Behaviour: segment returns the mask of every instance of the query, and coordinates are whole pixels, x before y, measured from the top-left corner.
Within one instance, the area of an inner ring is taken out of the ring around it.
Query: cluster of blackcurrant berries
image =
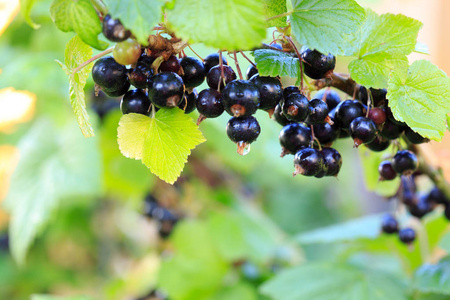
[[[145,197],[144,204],[144,214],[148,217],[158,222],[158,231],[161,238],[165,238],[169,237],[172,232],[174,227],[179,220],[179,217],[170,210],[160,205],[156,198],[150,194]]]

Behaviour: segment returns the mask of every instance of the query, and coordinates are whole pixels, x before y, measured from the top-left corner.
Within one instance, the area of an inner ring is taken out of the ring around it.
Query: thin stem
[[[252,65],[256,68],[256,64],[251,61],[243,52],[244,51],[239,51],[244,58]]]
[[[199,59],[203,61],[204,59],[192,49],[192,47],[188,44],[189,49],[198,57],[201,58]]]
[[[86,66],[99,58],[100,58],[108,54],[113,52],[113,47],[108,49],[107,49],[100,53],[94,56],[88,60],[84,62],[77,67],[73,70],[73,74],[77,73],[78,72]]]
[[[373,101],[373,97],[371,92],[370,89],[366,88],[366,89],[368,96],[367,110],[366,114],[366,118],[368,118],[369,114]]]
[[[301,91],[303,91],[303,66],[301,56],[296,46],[290,37],[286,36],[286,38],[291,45],[293,47],[296,54],[299,60],[301,75],[301,83],[300,88],[301,86]]]
[[[226,85],[224,73],[223,62],[222,52],[220,49],[219,54],[219,64],[221,72],[221,77],[218,84],[218,88],[217,89],[219,93],[220,91],[220,80],[224,81],[223,82],[224,87]]]
[[[236,51],[233,52],[234,56],[234,57],[236,68],[238,72],[239,76],[242,81],[243,78],[242,73],[240,68],[239,65],[236,54]]]
[[[285,17],[290,15],[294,12],[292,11],[288,12],[287,12],[274,16],[271,17],[266,19],[266,22],[272,20],[279,18]]]
[[[102,14],[103,16],[107,14],[108,12],[108,10],[104,3],[103,4],[102,0],[90,0],[90,1],[96,10]]]
[[[316,139],[314,131],[313,125],[310,125],[311,131],[311,142],[310,147],[313,148],[314,142]],[[319,144],[319,148],[321,148],[320,143],[317,144]]]

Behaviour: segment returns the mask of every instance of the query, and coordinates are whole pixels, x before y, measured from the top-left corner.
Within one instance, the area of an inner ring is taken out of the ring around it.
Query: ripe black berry
[[[389,119],[387,119],[384,124],[383,127],[384,128],[380,131],[380,135],[385,138],[391,140],[397,139],[403,131],[404,129],[404,127],[393,122]]]
[[[309,115],[306,121],[307,123],[312,124],[317,124],[324,123],[326,118],[327,118],[329,111],[327,104],[323,101],[318,99],[312,99],[309,103]]]
[[[378,89],[370,88],[370,89],[372,96],[373,102],[373,106],[377,107],[383,104],[386,100],[387,90],[385,89]],[[359,92],[358,99],[363,103],[367,105],[368,101],[368,96],[366,87],[362,86],[361,85]]]
[[[335,116],[335,120],[340,128],[348,130],[351,122],[358,117],[364,116],[365,110],[363,106],[359,101],[355,100],[345,100],[339,104],[336,108]]]
[[[250,116],[255,113],[258,108],[260,104],[260,94],[257,87],[250,82],[245,80],[236,80],[231,82],[223,89],[222,94],[223,104],[225,109],[231,116],[238,117],[246,117]]]
[[[181,77],[171,71],[166,73],[159,73],[153,76],[152,80],[149,84],[149,88],[148,93],[150,100],[158,107],[174,107],[178,106],[184,95],[184,85]]]
[[[316,50],[312,50],[305,47],[301,48],[301,58],[303,61],[303,69],[305,74],[309,77],[313,79],[320,79],[325,77],[326,75],[334,70],[336,62],[336,57],[330,54],[326,55],[321,53]]]
[[[413,143],[414,144],[419,144],[424,143],[430,141],[426,138],[425,138],[418,133],[414,132],[409,126],[405,129],[405,135],[409,142]]]
[[[328,148],[323,148],[321,151],[327,170],[325,174],[325,176],[337,176],[339,172],[342,165],[342,158],[340,154],[336,149],[326,147]]]
[[[377,136],[372,142],[365,144],[366,147],[371,150],[375,152],[380,152],[386,150],[390,145],[391,141],[383,138],[379,136]]]
[[[244,155],[245,148],[251,143],[255,141],[259,135],[261,130],[258,121],[252,116],[243,118],[239,118],[233,117],[228,121],[226,129],[228,137],[234,142],[238,144],[238,154]]]
[[[279,135],[279,140],[282,147],[282,156],[289,153],[294,154],[298,151],[303,147],[307,147],[311,142],[311,132],[310,128],[298,123],[292,123],[283,127]]]
[[[337,106],[341,101],[339,94],[335,91],[330,89],[323,89],[319,91],[314,95],[314,99],[319,99],[323,101],[327,104],[329,110],[331,110]]]
[[[324,169],[326,168],[324,160],[322,154],[318,150],[311,148],[303,148],[296,153],[294,157],[294,162],[295,170],[293,175],[301,174],[307,176],[314,176],[320,173]]]
[[[295,93],[300,93],[300,91],[298,87],[296,86],[287,86],[287,87],[283,89],[283,96],[285,100],[290,94]]]
[[[116,62],[113,57],[109,56],[98,59],[95,63],[92,69],[92,76],[95,83],[104,89],[115,91],[123,89],[124,85],[128,82],[127,73],[126,67]]]
[[[405,175],[410,175],[417,169],[418,165],[418,160],[416,156],[413,152],[406,150],[401,150],[396,153],[392,160],[392,166],[395,171],[400,174]]]
[[[148,82],[151,76],[153,76],[153,71],[150,66],[146,64],[139,61],[138,62],[135,68],[130,70],[129,74],[128,72],[128,77],[131,84],[137,88],[144,89],[148,88]]]
[[[373,108],[369,110],[368,117],[377,125],[382,125],[386,120],[386,114],[383,109],[376,107]]]
[[[450,201],[445,195],[438,187],[435,187],[429,192],[428,197],[429,201],[438,204],[443,204],[447,205]]]
[[[417,203],[414,203],[409,206],[409,210],[410,214],[420,219],[433,210],[430,202],[428,199],[427,195],[420,195],[418,199]]]
[[[274,109],[277,104],[283,99],[283,91],[281,83],[279,79],[274,77],[269,77],[263,76],[255,75],[249,80],[258,88],[260,95],[260,105],[259,109],[263,110],[267,110]]]
[[[221,90],[229,83],[237,79],[236,74],[233,69],[229,66],[223,66],[223,70],[225,82],[225,85],[224,85],[222,76],[222,72],[220,66],[216,66],[211,68],[206,77],[208,86],[214,89],[218,89],[220,82],[220,90]]]
[[[206,71],[204,66],[202,62],[196,58],[187,56],[181,59],[180,64],[183,69],[183,73],[182,77],[185,87],[189,88],[196,87],[203,83],[206,75]]]
[[[247,68],[246,72],[246,76],[247,80],[248,80],[255,75],[258,74],[258,71],[256,67],[252,65],[251,65]]]
[[[110,89],[102,88],[103,92],[107,95],[111,97],[119,97],[123,95],[128,91],[130,87],[130,84],[127,80],[120,88],[116,89]]]
[[[370,143],[375,139],[378,132],[377,128],[375,124],[371,119],[364,117],[357,117],[351,122],[349,127],[350,133],[354,141],[355,148],[362,144]]]
[[[382,161],[378,167],[378,171],[380,176],[380,180],[392,180],[396,178],[397,177],[397,173],[395,171],[392,167],[391,161]]]
[[[217,90],[213,89],[205,89],[200,92],[197,99],[196,105],[197,109],[200,114],[199,121],[198,119],[198,124],[206,118],[215,118],[219,116],[223,113],[224,109],[221,94]]]
[[[115,99],[109,98],[106,94],[101,91],[99,91],[98,96],[95,96],[95,92],[91,94],[91,107],[94,112],[99,116],[101,122],[104,118],[110,111],[117,109],[119,109],[119,102]]]
[[[120,42],[125,40],[131,36],[131,32],[130,31],[125,29],[125,28],[121,23],[119,19],[112,19],[110,15],[109,14],[104,17],[103,22],[103,33],[106,38],[111,41],[116,42]]]
[[[194,90],[190,93],[187,91],[186,90],[182,100],[179,104],[178,107],[186,112],[184,113],[187,114],[188,114],[194,111],[196,107],[197,97],[198,97],[198,93],[196,89],[192,89]]]
[[[180,62],[176,56],[172,55],[167,60],[162,62],[159,67],[159,72],[171,72],[175,73],[179,75],[181,74],[181,66]]]
[[[383,232],[388,234],[392,234],[398,232],[399,228],[399,225],[397,220],[390,214],[385,214],[382,219],[381,226]]]
[[[279,103],[275,108],[273,115],[273,119],[279,124],[283,126],[284,126],[291,123],[292,122],[288,120],[283,113],[281,107],[281,103]]]
[[[313,128],[315,136],[319,141],[322,145],[330,144],[331,143],[337,139],[339,134],[339,130],[335,125],[331,125],[328,123],[321,123],[323,124],[319,124],[313,125]]]
[[[411,228],[402,228],[404,229],[400,229],[398,233],[400,241],[403,243],[408,244],[412,243],[415,239],[416,238],[416,234],[414,230]]]
[[[210,69],[220,64],[220,60],[219,55],[218,53],[214,53],[205,57],[204,61],[203,59],[203,65],[204,63],[206,73],[207,73],[211,70]],[[223,65],[228,65],[226,58],[223,56],[222,55]]]
[[[149,110],[151,103],[148,97],[144,91],[140,89],[134,89],[136,90],[131,90],[126,93],[121,100],[120,107],[123,114],[134,113],[148,115]]]
[[[308,116],[310,111],[309,108],[309,102],[307,98],[303,95],[298,93],[294,93],[289,95],[285,100],[281,102],[283,114],[285,115],[288,120],[293,121],[300,122],[304,122]]]

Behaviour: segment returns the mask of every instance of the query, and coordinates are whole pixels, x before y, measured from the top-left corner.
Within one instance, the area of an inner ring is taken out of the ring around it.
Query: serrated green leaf
[[[34,23],[30,16],[31,12],[32,9],[36,1],[37,0],[20,0],[20,6],[21,12],[26,22],[34,29],[37,29],[41,26],[38,24]]]
[[[445,257],[436,264],[435,265],[427,264],[424,265],[419,268],[414,275],[413,285],[415,289],[423,293],[434,293],[441,294],[450,295],[450,257]]]
[[[118,139],[119,147],[123,155],[130,158],[139,159],[149,168],[151,172],[163,180],[171,184],[175,182],[181,173],[189,155],[192,149],[205,140],[202,134],[191,118],[183,113],[183,111],[177,108],[171,109],[162,109],[157,112],[154,118],[138,114],[127,114],[122,117],[119,123],[118,132]]]
[[[104,50],[108,44],[99,40],[98,41],[98,36],[102,31],[102,25],[95,9],[89,0],[80,0],[76,1],[70,0],[54,0],[50,9],[51,16],[58,29],[64,32],[68,32],[73,31],[77,33],[83,42],[97,49]]]
[[[407,71],[408,65],[408,61],[406,55],[410,54],[415,48],[418,33],[422,25],[419,21],[402,15],[384,14],[380,16],[368,8],[366,21],[359,31],[354,34],[351,44],[353,48],[346,51],[348,55],[357,56],[358,58],[350,63],[349,68],[352,78],[359,83],[367,87],[380,88],[386,88],[389,75],[393,69],[398,73]]]
[[[81,40],[79,36],[76,36],[70,40],[66,46],[65,55],[65,67],[61,62],[57,61],[69,77],[69,94],[72,107],[77,119],[78,124],[85,138],[94,137],[94,131],[89,119],[89,117],[86,108],[84,88],[86,84],[86,81],[92,69],[92,65],[85,66],[85,67],[76,73],[72,71],[83,62],[89,59],[93,54],[93,50]]]
[[[406,123],[416,132],[427,138],[439,141],[441,140],[446,130],[447,115],[450,111],[450,80],[444,72],[430,62],[425,60],[420,60],[413,63],[410,67],[407,75],[395,73],[392,73],[388,83],[389,85],[387,97],[389,100],[389,105],[394,115],[395,119]]]
[[[346,46],[347,36],[359,29],[365,19],[365,10],[353,0],[330,0],[326,1],[308,0],[292,0],[293,11],[290,18],[293,34],[300,43],[324,53],[331,53],[335,55],[343,54]]]
[[[293,78],[298,78],[300,75],[300,70],[299,59],[285,52],[267,49],[261,49],[253,52],[253,56],[255,57],[255,61],[260,75],[265,76],[287,76]]]
[[[395,299],[396,300],[407,300],[405,288],[401,281],[388,274],[376,271],[371,271],[357,268],[350,265],[325,263],[309,263],[296,268],[285,271],[281,273],[261,286],[260,291],[273,299],[288,300],[345,300],[354,299],[377,300]]]
[[[162,13],[161,9],[162,5],[162,1],[158,0],[103,0],[109,9],[109,12],[113,18],[118,18],[126,28],[132,32],[140,44],[144,45],[148,45],[148,38],[152,31],[153,27],[157,25],[161,20]]]
[[[269,18],[276,16],[277,16],[286,12],[287,12],[286,0],[263,0],[264,6],[264,12],[266,17]],[[279,18],[273,19],[267,22],[267,26],[270,27],[274,26],[281,27],[285,27],[286,25],[287,17],[283,17]]]
[[[167,19],[169,28],[176,32],[178,37],[187,40],[191,43],[204,43],[205,45],[221,49],[231,50],[248,50],[260,45],[266,35],[264,11],[264,6],[262,2],[258,0],[213,0],[207,1],[185,0],[183,1],[177,1],[173,10],[167,12]],[[200,16],[194,19],[193,16]]]
[[[37,234],[44,227],[61,200],[71,197],[77,197],[95,195],[99,192],[101,185],[99,181],[100,177],[100,159],[95,140],[86,141],[79,134],[72,123],[62,130],[56,129],[53,124],[45,120],[41,120],[34,124],[30,131],[19,143],[20,160],[12,176],[10,188],[4,205],[11,215],[11,221],[9,230],[12,255],[20,265],[24,262],[27,251]]]

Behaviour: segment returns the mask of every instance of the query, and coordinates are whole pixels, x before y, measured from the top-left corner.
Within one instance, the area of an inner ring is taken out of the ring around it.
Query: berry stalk
[[[77,67],[73,70],[73,74],[77,73],[78,72],[86,66],[96,60],[104,56],[113,52],[114,47],[107,49],[100,53],[94,56],[88,60],[84,62]]]

